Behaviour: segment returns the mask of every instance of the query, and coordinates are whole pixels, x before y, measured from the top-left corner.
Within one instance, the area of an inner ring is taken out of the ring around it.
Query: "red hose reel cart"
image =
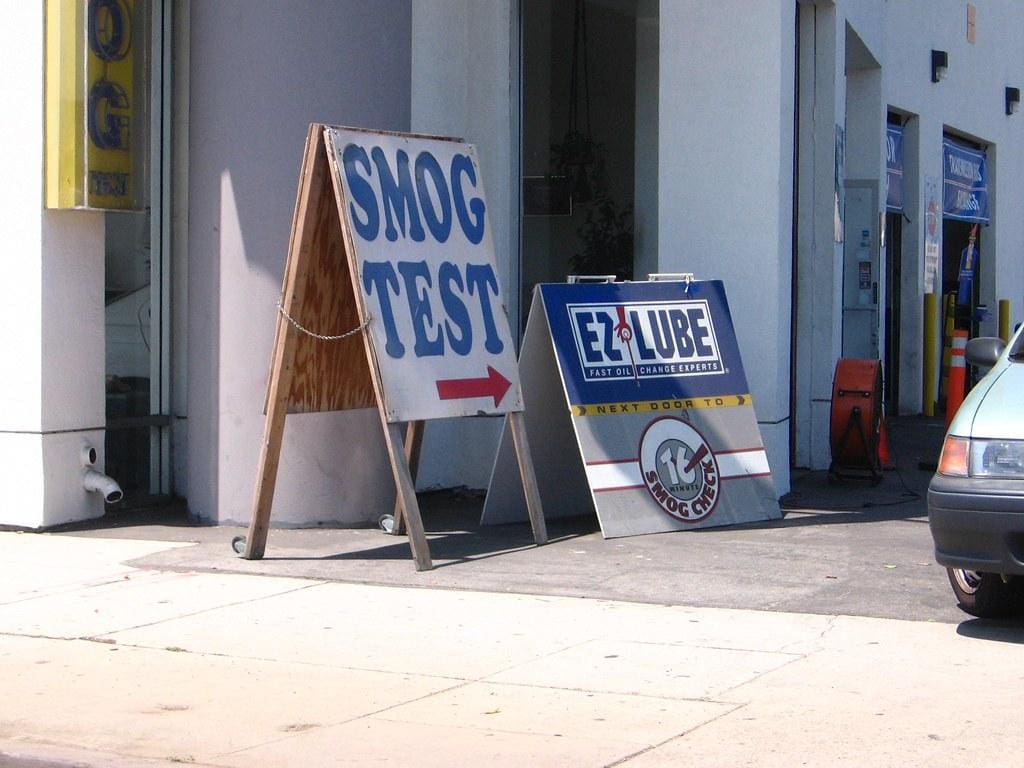
[[[830,425],[830,442],[832,459],[829,470],[829,481],[866,480],[876,484],[882,479],[879,444],[882,415],[882,377],[880,360],[842,358],[837,361],[833,385]]]

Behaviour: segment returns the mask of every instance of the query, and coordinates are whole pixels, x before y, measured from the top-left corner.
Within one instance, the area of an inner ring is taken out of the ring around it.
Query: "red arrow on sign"
[[[439,398],[443,400],[463,399],[485,397],[493,397],[495,407],[497,407],[510,387],[512,383],[492,367],[487,365],[487,377],[457,379],[437,380],[436,384]]]

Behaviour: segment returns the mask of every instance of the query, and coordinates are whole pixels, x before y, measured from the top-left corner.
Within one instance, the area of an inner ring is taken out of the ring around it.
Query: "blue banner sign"
[[[983,223],[989,223],[988,200],[988,182],[986,168],[986,152],[970,147],[947,137],[943,141],[943,212],[945,217],[965,221]]]
[[[967,246],[962,251],[958,279],[958,292],[957,305],[966,306],[970,305],[973,295],[973,283],[975,278],[977,261],[976,244],[976,235],[977,225],[975,225]]]
[[[888,124],[886,135],[886,158],[887,192],[886,207],[888,211],[897,212],[903,212],[904,202],[903,184],[904,174],[903,147],[903,126]]]
[[[547,284],[540,286],[570,405],[646,403],[743,397],[750,397],[721,281],[697,281],[683,294],[678,283]]]

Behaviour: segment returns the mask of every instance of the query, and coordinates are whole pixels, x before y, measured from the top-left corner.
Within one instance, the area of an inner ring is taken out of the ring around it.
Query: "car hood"
[[[962,424],[958,434],[967,434],[974,438],[1024,439],[1024,363],[1006,362],[1001,371],[993,371],[993,376],[987,376],[973,394],[964,404],[963,415],[968,418],[973,405],[973,419]]]

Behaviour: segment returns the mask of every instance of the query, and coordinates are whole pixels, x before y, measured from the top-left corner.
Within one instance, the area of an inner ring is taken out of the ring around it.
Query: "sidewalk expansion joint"
[[[747,703],[737,704],[731,708],[666,739],[625,756],[603,766],[603,768],[612,768],[625,765],[635,759],[660,748],[668,744],[679,740],[701,728],[731,715],[747,706]]]
[[[790,666],[804,660],[810,656],[810,654],[793,655],[784,663],[776,667],[755,674],[746,680],[735,684],[719,692],[723,695],[727,695],[731,692],[764,678],[765,676],[773,674]]]
[[[449,693],[480,681],[476,679],[464,679],[457,684],[383,707],[377,710],[363,713],[335,722],[321,724],[320,727],[331,728],[342,726],[368,718],[377,716],[392,710],[412,704],[443,694]],[[251,744],[239,749],[220,753],[215,757],[223,757],[242,753],[270,745],[288,741],[301,731],[295,731],[284,734],[280,737],[256,744]]]
[[[55,641],[78,641],[84,639],[76,636],[56,636],[37,633],[22,632],[0,631],[0,637],[6,637],[26,639],[35,639]]]
[[[159,652],[168,652],[206,657],[258,662],[279,665],[288,665],[399,676],[403,677],[413,674],[419,677],[436,680],[458,681],[459,685],[477,682],[487,682],[481,679],[470,679],[444,674],[424,673],[375,667],[331,664],[295,659],[289,659],[206,650],[191,650],[180,646],[170,645],[150,645],[120,641],[115,639],[74,637],[76,638],[51,638],[53,639],[83,641],[117,645],[121,649],[138,651]]]
[[[111,635],[157,626],[169,622],[198,616],[227,608],[245,605],[302,591],[308,589],[325,585],[331,583],[326,581],[316,581],[297,587],[241,600],[219,604],[215,606],[209,606],[199,610],[184,613],[141,624],[117,628],[94,637],[101,638]]]
[[[615,696],[627,696],[639,699],[649,699],[678,702],[690,702],[728,706],[738,706],[736,701],[707,696],[672,696],[654,693],[645,693],[638,691],[616,690],[608,690],[570,686],[550,685],[534,682],[494,681],[489,678],[501,673],[497,672],[492,675],[473,682],[489,685],[571,692],[575,693],[596,694]],[[744,685],[752,681],[746,681],[740,685]]]
[[[667,646],[691,648],[731,652],[778,655],[802,658],[806,655],[798,651],[788,651],[784,648],[777,650],[766,650],[762,648],[753,648],[725,645],[711,645],[688,641],[655,641],[638,639],[640,640],[629,640],[630,643],[640,645]]]

